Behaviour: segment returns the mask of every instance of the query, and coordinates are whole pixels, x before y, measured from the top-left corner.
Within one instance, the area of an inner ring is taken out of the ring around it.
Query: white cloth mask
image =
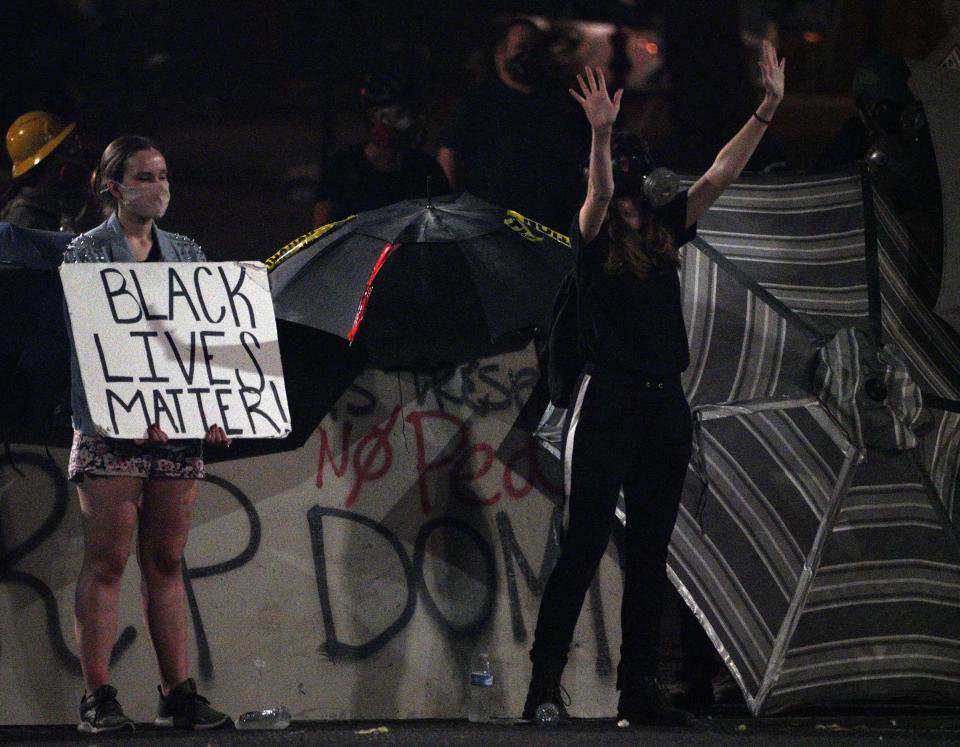
[[[159,219],[166,213],[170,200],[170,191],[168,182],[151,182],[137,187],[118,184],[121,195],[121,203],[124,208],[135,214],[145,218]]]

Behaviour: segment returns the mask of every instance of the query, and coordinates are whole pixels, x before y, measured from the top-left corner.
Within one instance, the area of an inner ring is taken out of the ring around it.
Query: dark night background
[[[604,64],[616,84],[627,86],[620,123],[643,131],[661,163],[685,174],[700,173],[749,116],[760,97],[755,61],[761,38],[769,38],[786,58],[786,96],[751,167],[801,173],[831,166],[828,158],[845,124],[858,115],[850,86],[861,63],[883,54],[923,60],[960,20],[960,0],[603,0],[458,3],[447,0],[233,0],[0,0],[0,124],[3,132],[23,112],[43,108],[76,125],[91,169],[107,143],[121,134],[143,134],[156,139],[170,166],[172,201],[161,227],[195,237],[211,260],[264,259],[311,227],[314,188],[325,156],[344,145],[364,141],[367,129],[358,94],[365,71],[407,68],[421,81],[425,105],[427,153],[435,153],[438,132],[466,87],[490,72],[490,31],[496,20],[530,14],[548,28],[557,73],[565,88],[584,64]],[[923,214],[911,224],[937,253],[941,238]],[[5,150],[0,158],[0,192],[11,175]]]
[[[163,227],[196,237],[212,259],[262,259],[310,227],[311,195],[324,153],[364,138],[365,124],[357,96],[364,71],[393,64],[413,70],[422,82],[426,104],[428,153],[434,151],[437,132],[465,86],[488,71],[489,54],[484,47],[492,21],[516,14],[531,14],[548,24],[562,78],[586,62],[607,64],[612,74],[630,85],[621,121],[646,130],[665,164],[689,173],[706,167],[719,147],[738,129],[760,97],[753,76],[758,39],[771,37],[787,59],[787,96],[766,139],[761,165],[779,161],[790,172],[808,171],[855,109],[849,88],[859,63],[881,52],[923,59],[957,20],[956,3],[927,0],[612,0],[589,2],[347,2],[294,0],[218,2],[211,0],[35,0],[6,4],[0,9],[3,130],[24,111],[43,108],[76,122],[92,165],[106,143],[123,133],[144,133],[158,140],[170,164],[173,200]],[[655,52],[639,59],[627,52],[638,39]],[[9,162],[4,158],[3,180],[9,177]]]

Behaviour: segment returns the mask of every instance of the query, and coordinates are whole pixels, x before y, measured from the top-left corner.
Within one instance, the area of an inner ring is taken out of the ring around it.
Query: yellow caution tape
[[[512,210],[508,210],[504,219],[504,224],[509,228],[517,232],[524,238],[532,242],[539,242],[548,237],[568,247],[572,246],[569,237],[549,227],[524,216]]]
[[[310,232],[292,241],[285,245],[273,255],[263,262],[269,271],[273,269],[284,261],[288,259],[306,246],[338,227],[356,218],[358,215],[353,215],[341,220],[333,222],[317,228]]]

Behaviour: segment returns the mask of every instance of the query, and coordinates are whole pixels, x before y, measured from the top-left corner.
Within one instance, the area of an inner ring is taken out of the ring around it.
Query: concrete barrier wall
[[[527,436],[511,427],[537,376],[530,350],[468,364],[439,377],[364,372],[301,450],[211,465],[209,478],[202,486],[185,557],[192,618],[190,637],[192,669],[203,692],[232,715],[260,705],[285,704],[298,719],[455,718],[464,716],[469,657],[476,651],[489,651],[495,672],[495,716],[518,716],[530,671],[527,657],[542,586],[558,552],[557,531],[563,514],[559,466]],[[83,550],[75,490],[65,479],[67,451],[14,445],[0,472],[0,558],[0,721],[8,725],[74,722],[82,687],[73,633],[73,594]],[[565,682],[579,716],[611,715],[616,710],[612,668],[619,639],[620,569],[612,549],[603,561],[580,620]],[[138,721],[154,718],[157,670],[139,608],[139,572],[131,557],[122,588],[119,635],[111,672],[126,711]]]

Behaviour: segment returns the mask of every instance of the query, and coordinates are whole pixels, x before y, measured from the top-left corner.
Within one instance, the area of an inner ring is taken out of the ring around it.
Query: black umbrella
[[[428,200],[410,200],[361,214],[316,230],[288,245],[267,261],[277,317],[330,332],[352,342],[365,342],[371,364],[386,368],[451,363],[526,341],[530,332],[548,320],[560,278],[574,263],[568,240],[558,232],[465,193]]]
[[[61,284],[56,271],[67,243],[74,237],[70,234],[22,228],[9,223],[0,222],[0,313],[4,322],[0,326],[0,388],[4,393],[0,406],[0,437],[7,441],[61,445],[69,444],[71,433],[69,418],[69,350],[64,317]]]
[[[74,234],[25,228],[6,222],[0,222],[0,263],[5,269],[14,268],[33,270],[56,270],[61,262],[63,252]]]

